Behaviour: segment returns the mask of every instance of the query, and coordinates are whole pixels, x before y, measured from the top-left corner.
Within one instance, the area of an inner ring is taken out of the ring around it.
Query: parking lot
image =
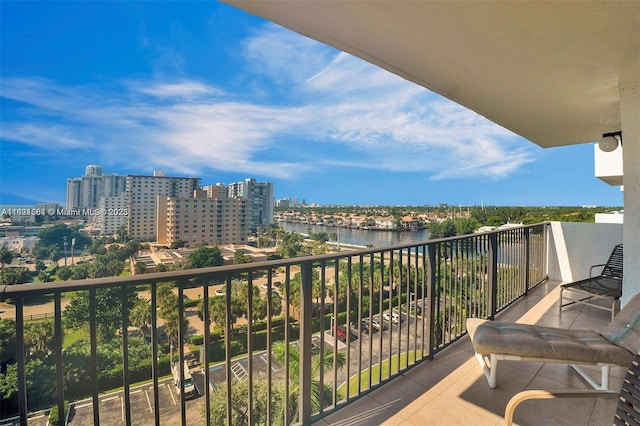
[[[151,384],[139,386],[130,389],[131,413],[131,423],[136,425],[155,424],[154,415],[153,388]],[[181,419],[180,408],[180,398],[171,378],[159,381],[158,393],[161,424],[180,424]],[[123,391],[100,396],[99,401],[100,423],[105,424],[125,424],[125,414],[123,400]],[[198,395],[187,400],[185,405],[187,418],[187,424],[202,424],[200,405],[202,396],[204,392],[204,376],[200,370],[192,370],[191,373],[195,381]],[[72,403],[70,407],[70,416],[68,424],[77,425],[93,425],[93,404],[91,399]]]
[[[339,351],[345,350],[348,344],[351,354],[350,365],[338,371],[338,383],[342,383],[359,369],[369,368],[369,355],[372,363],[388,358],[390,353],[404,352],[414,349],[414,338],[418,346],[422,334],[419,326],[415,329],[415,317],[400,311],[397,324],[383,319],[384,325],[383,330],[359,334],[357,328],[350,328],[356,338],[349,342],[337,341]],[[153,388],[151,384],[147,384],[130,388],[131,414],[131,423],[138,425],[154,424]],[[159,381],[158,395],[160,411],[161,424],[180,424],[181,420],[179,395],[170,377]],[[125,415],[122,391],[100,396],[100,423],[105,424],[125,424]],[[204,371],[194,368],[191,373],[195,381],[198,395],[186,400],[186,407],[187,424],[201,424],[205,377]],[[93,425],[93,404],[91,399],[71,403],[68,425]],[[266,351],[253,355],[252,364],[255,377],[266,377],[270,365],[274,380],[284,380],[283,367],[273,359],[269,365]],[[226,370],[223,364],[210,367],[208,382],[213,390],[226,383]],[[246,380],[249,369],[247,357],[233,361],[231,368],[233,379]],[[317,347],[333,348],[334,338],[328,330],[324,336],[315,335],[312,342]],[[28,420],[30,425],[47,425],[47,413],[41,413]],[[1,421],[0,426],[19,424],[19,420],[8,419]],[[327,375],[325,382],[332,381],[331,375]],[[358,353],[362,353],[362,359],[358,360]],[[380,353],[380,340],[382,340],[382,350]]]

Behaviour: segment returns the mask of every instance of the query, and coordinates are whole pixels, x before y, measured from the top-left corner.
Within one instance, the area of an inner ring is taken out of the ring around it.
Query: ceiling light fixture
[[[616,132],[604,133],[601,140],[599,142],[599,147],[601,151],[607,152],[611,152],[617,149],[618,145],[622,146],[622,134],[621,130]]]

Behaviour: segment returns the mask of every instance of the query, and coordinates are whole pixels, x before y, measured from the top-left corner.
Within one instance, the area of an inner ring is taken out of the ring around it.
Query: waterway
[[[297,232],[307,234],[310,232],[315,233],[324,232],[331,236],[334,232],[338,237],[338,243],[360,246],[364,247],[370,245],[377,248],[405,244],[420,243],[429,239],[429,233],[426,229],[415,231],[383,231],[345,228],[339,227],[310,225],[295,223],[279,222],[280,227],[289,232]]]

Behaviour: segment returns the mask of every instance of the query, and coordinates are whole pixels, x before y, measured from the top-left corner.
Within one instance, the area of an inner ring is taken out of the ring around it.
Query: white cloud
[[[423,172],[437,179],[474,176],[503,177],[516,172],[534,158],[534,149],[519,143],[520,139],[493,123],[416,85],[362,61],[270,24],[259,29],[242,44],[249,71],[261,81],[259,89],[266,93],[273,84],[289,89],[288,98],[273,105],[247,97],[246,89],[221,88],[206,82],[187,79],[152,81],[124,81],[111,87],[84,86],[65,87],[43,79],[3,78],[1,96],[24,103],[17,118],[2,116],[2,138],[51,149],[91,148],[129,168],[137,168],[140,161],[177,172],[195,175],[209,169],[292,179],[317,168],[343,166],[397,172]]]

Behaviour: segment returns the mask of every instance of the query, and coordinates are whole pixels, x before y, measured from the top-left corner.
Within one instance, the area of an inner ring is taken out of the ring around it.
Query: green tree
[[[224,260],[220,251],[218,247],[209,248],[211,247],[202,246],[190,254],[188,259],[190,264],[194,268],[201,268],[219,266],[224,264]]]
[[[14,255],[12,251],[11,251],[7,249],[3,248],[1,249],[0,250],[0,262],[2,269],[6,265],[11,263],[13,259]]]
[[[27,283],[31,280],[31,275],[30,271],[26,268],[22,267],[16,268],[4,268],[0,269],[0,283],[4,285],[10,285]]]
[[[138,297],[135,301],[134,305],[129,314],[129,320],[132,325],[139,328],[143,334],[146,334],[147,326],[151,321],[151,310],[150,306],[147,301]]]
[[[477,228],[479,227],[479,223],[473,218],[467,219],[464,218],[455,220],[455,227],[457,235],[465,235],[474,233]]]
[[[16,328],[15,321],[8,319],[4,319],[0,318],[0,366],[1,366],[11,360],[15,355]]]
[[[302,243],[304,239],[300,234],[293,232],[287,232],[282,235],[282,239],[278,245],[276,252],[279,255],[284,258],[292,258],[298,256],[302,249]]]
[[[146,271],[147,270],[145,262],[141,261],[137,261],[134,266],[134,270],[136,275],[144,274]]]
[[[45,282],[49,282],[53,281],[53,280],[50,274],[47,272],[43,270],[44,271],[40,271],[37,276],[38,281],[45,283]]]
[[[253,407],[249,407],[247,398],[249,381],[233,381],[231,388],[231,405],[227,407],[227,385],[217,386],[212,395],[210,409],[211,423],[215,425],[222,425],[227,423],[227,409],[231,410],[231,425],[247,425],[249,420],[249,412],[251,411],[253,421],[255,425],[266,425],[268,419],[267,415],[269,404],[267,389],[268,389],[266,380],[254,379],[252,388],[253,396]],[[281,385],[273,385],[271,396],[271,417],[273,424],[280,425],[284,423],[282,417],[277,418],[277,413],[282,411],[284,404],[284,393]],[[202,415],[204,419],[205,413],[203,409]]]
[[[76,247],[82,247],[91,244],[91,240],[88,236],[81,234],[77,228],[71,228],[64,224],[46,228],[39,232],[38,235],[39,240],[36,244],[36,247],[53,246],[57,245],[61,247],[66,237],[68,251],[69,250],[74,239]]]
[[[170,248],[172,249],[176,249],[180,248],[185,247],[186,244],[184,240],[179,239],[174,241],[170,244]]]
[[[248,255],[245,255],[244,251],[241,249],[237,249],[234,254],[234,264],[240,264],[251,263],[252,259],[252,257]]]
[[[27,351],[31,356],[44,361],[49,354],[52,348],[54,337],[54,326],[52,321],[30,321],[25,323],[25,333],[24,331],[25,346]]]
[[[30,405],[34,407],[45,405],[49,405],[53,399],[56,387],[55,378],[55,367],[44,363],[38,359],[31,359],[26,363],[25,368],[27,387],[27,399]],[[14,399],[17,395],[18,389],[17,364],[9,364],[5,372],[0,374],[0,395],[4,400],[3,405],[15,405]]]
[[[344,352],[340,352],[336,353],[336,364],[334,365],[334,355],[332,351],[325,348],[324,354],[319,353],[312,355],[311,388],[311,401],[312,409],[315,413],[320,410],[320,396],[322,394],[325,407],[333,404],[331,385],[326,384],[322,388],[319,379],[321,370],[326,372],[342,368],[346,361]],[[287,360],[289,361],[289,413],[286,414],[290,422],[295,422],[298,418],[298,413],[300,390],[300,354],[298,346],[290,344],[289,347],[288,359],[286,351],[287,346],[284,341],[279,341],[274,343],[272,350],[274,359],[284,365]],[[284,419],[284,413],[278,417]],[[284,410],[284,403],[280,408]]]
[[[96,321],[98,336],[101,341],[105,342],[115,337],[117,330],[121,329],[123,308],[122,303],[122,292],[120,287],[109,287],[105,288],[96,289]],[[69,303],[65,308],[63,314],[63,319],[66,326],[70,328],[77,329],[86,327],[89,323],[89,290],[85,290],[77,292],[73,295]],[[132,309],[137,298],[136,290],[134,286],[127,286],[125,306],[129,313]]]
[[[58,268],[56,273],[59,279],[65,281],[71,278],[72,274],[72,268],[68,266],[62,266]]]

